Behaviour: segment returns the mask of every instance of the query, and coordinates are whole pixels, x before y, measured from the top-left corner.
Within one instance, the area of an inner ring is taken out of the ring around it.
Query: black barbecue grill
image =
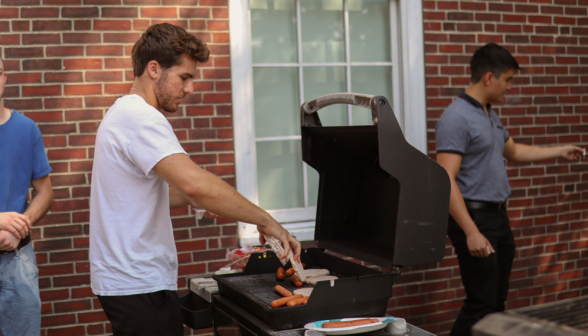
[[[399,278],[401,267],[440,261],[444,255],[449,202],[450,184],[446,171],[434,161],[407,143],[387,99],[381,96],[344,93],[320,97],[301,106],[303,160],[318,171],[320,177],[315,234],[317,248],[304,249],[300,258],[310,268],[327,268],[340,279],[316,283],[307,305],[291,307],[271,308],[270,302],[280,297],[273,289],[277,283],[291,290],[295,289],[289,279],[278,282],[274,273],[281,264],[273,252],[252,254],[243,273],[212,276],[217,282],[220,295],[213,296],[213,305],[228,306],[220,301],[237,305],[273,330],[290,330],[303,327],[306,323],[318,320],[351,317],[384,316],[394,283]],[[372,110],[373,126],[323,127],[316,111],[333,104],[352,104]],[[333,255],[326,250],[361,260],[382,267],[384,271],[360,265]],[[215,329],[226,324],[215,315]]]
[[[503,313],[499,313],[488,315],[473,327],[473,336],[541,336],[545,335],[562,336],[588,336],[588,296],[584,296],[540,305],[521,308],[507,311]]]

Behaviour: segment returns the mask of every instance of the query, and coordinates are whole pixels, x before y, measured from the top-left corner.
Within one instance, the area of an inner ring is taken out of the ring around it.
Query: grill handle
[[[303,104],[303,109],[306,114],[310,114],[314,113],[323,108],[335,104],[347,104],[362,107],[367,109],[371,109],[371,100],[376,96],[372,95],[353,93],[336,93],[323,96],[310,101]]]

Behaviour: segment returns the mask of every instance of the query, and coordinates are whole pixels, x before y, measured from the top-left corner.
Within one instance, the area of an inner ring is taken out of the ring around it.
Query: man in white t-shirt
[[[183,326],[179,309],[177,290],[178,262],[169,209],[189,205],[200,207],[224,217],[257,225],[260,235],[260,242],[264,244],[263,234],[275,237],[281,241],[287,251],[293,250],[298,260],[300,253],[300,243],[267,213],[247,200],[219,178],[195,165],[179,143],[170,124],[160,111],[175,112],[181,99],[192,92],[197,62],[207,62],[209,54],[208,48],[200,40],[179,27],[164,23],[149,27],[132,48],[132,58],[135,81],[128,95],[118,99],[106,114],[98,130],[92,176],[90,215],[90,247],[91,285],[112,325],[114,335],[183,335]]]

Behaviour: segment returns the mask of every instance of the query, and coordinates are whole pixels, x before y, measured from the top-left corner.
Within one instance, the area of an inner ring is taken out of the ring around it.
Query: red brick
[[[80,44],[95,43],[101,43],[101,37],[100,33],[63,33],[63,43],[76,43]]]
[[[102,92],[102,85],[98,84],[88,84],[84,85],[65,85],[65,89],[64,91],[65,95],[88,95],[101,94]]]
[[[97,7],[64,7],[62,10],[62,17],[69,18],[82,18],[99,17],[99,11]]]
[[[34,34],[23,34],[22,37],[22,43],[25,44],[58,44],[62,41],[59,34],[42,34],[36,33]]]
[[[43,48],[39,47],[29,47],[25,48],[5,48],[5,57],[8,58],[42,58],[43,56]],[[13,77],[13,74],[9,75]]]
[[[60,95],[61,93],[61,86],[59,85],[51,85],[49,86],[23,86],[22,91],[22,95],[23,97],[32,96],[51,96]]]
[[[51,329],[47,332],[47,336],[82,336],[86,335],[85,331],[83,326],[78,326],[74,327],[70,327],[57,329]],[[66,324],[72,324],[70,323],[63,323]]]
[[[131,30],[131,21],[129,20],[94,20],[94,30],[112,30],[119,31],[117,30],[124,31]]]
[[[30,18],[53,17],[58,17],[59,15],[59,10],[58,8],[50,7],[40,7],[36,8],[34,7],[32,8],[22,8],[21,13],[21,18]],[[4,0],[2,5],[5,5],[6,0]],[[17,2],[22,0],[14,0],[17,1]]]
[[[117,43],[133,43],[135,42],[139,39],[140,35],[139,33],[104,33],[104,42]]]
[[[48,108],[78,108],[82,107],[82,102],[80,98],[46,98],[44,99],[45,107]]]
[[[84,52],[83,47],[72,46],[70,47],[65,47],[59,46],[61,47],[47,47],[46,49],[46,53],[47,57],[72,56],[83,56]]]
[[[177,16],[177,12],[178,12],[176,8],[162,7],[144,7],[140,9],[141,11],[141,16],[147,18],[176,18]]]
[[[75,315],[73,314],[67,314],[65,315],[64,315],[43,316],[41,322],[41,327],[61,326],[64,325],[71,324],[75,324],[76,320]]]
[[[74,69],[86,70],[87,69],[102,69],[102,59],[94,58],[88,58],[86,59],[66,59],[63,61],[65,69],[69,70]]]
[[[32,22],[33,31],[55,31],[72,30],[72,22],[68,20],[36,20]]]
[[[112,8],[103,8],[102,11],[102,17],[125,17],[134,18],[138,17],[138,8],[134,8],[130,7],[120,8],[114,7]]]
[[[58,73],[45,73],[45,81],[49,83],[52,82],[82,82],[83,80],[83,76],[81,72],[60,72]]]
[[[38,266],[39,270],[39,276],[50,276],[59,275],[72,274],[73,272],[73,264],[62,264],[58,265],[40,265]]]
[[[0,18],[8,19],[11,18],[18,18],[19,16],[19,9],[17,8],[8,8],[4,7],[6,8],[0,8]],[[4,4],[2,5],[6,6],[8,5]]]

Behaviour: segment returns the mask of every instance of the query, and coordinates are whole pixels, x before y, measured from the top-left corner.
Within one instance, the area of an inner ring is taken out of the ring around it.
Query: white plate
[[[357,326],[346,327],[340,328],[321,328],[322,324],[326,322],[332,322],[351,321],[355,320],[366,319],[370,317],[362,317],[360,318],[347,318],[341,319],[325,320],[308,323],[303,327],[307,329],[319,331],[324,333],[328,335],[344,335],[355,334],[373,331],[381,329],[385,327],[389,323],[393,322],[397,318],[391,317],[375,317],[380,321],[374,323]]]

